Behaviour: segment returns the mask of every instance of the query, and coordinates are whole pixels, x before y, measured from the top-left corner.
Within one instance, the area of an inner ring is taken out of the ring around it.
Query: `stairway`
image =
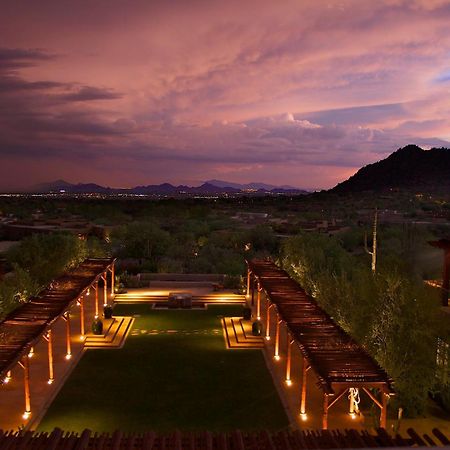
[[[241,317],[225,317],[221,319],[227,348],[232,349],[260,349],[264,347],[264,340],[262,336],[252,336],[252,321],[243,320]]]
[[[115,316],[111,319],[106,319],[103,321],[104,325],[103,335],[98,335],[90,334],[86,335],[85,346],[86,349],[122,348],[134,322],[134,317],[129,317]]]

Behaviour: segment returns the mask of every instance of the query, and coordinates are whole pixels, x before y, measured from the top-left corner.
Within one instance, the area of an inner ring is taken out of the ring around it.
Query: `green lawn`
[[[217,430],[265,428],[280,429],[287,426],[288,422],[270,375],[267,370],[262,353],[258,350],[226,350],[219,316],[239,315],[242,310],[240,306],[213,306],[204,311],[153,310],[147,305],[118,305],[115,310],[116,315],[137,315],[132,332],[122,350],[91,350],[87,351],[51,406],[39,427],[40,430],[50,430],[56,427],[77,431],[88,428],[98,431],[109,431],[120,429],[127,431],[153,430],[193,430],[200,429]]]

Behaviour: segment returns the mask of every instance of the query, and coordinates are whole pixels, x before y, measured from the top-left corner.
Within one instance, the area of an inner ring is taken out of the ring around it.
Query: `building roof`
[[[41,337],[51,324],[65,313],[74,302],[115,262],[111,259],[87,259],[78,266],[55,280],[37,296],[13,311],[0,323],[0,380],[3,380],[6,373]]]
[[[450,444],[446,436],[437,429],[433,429],[433,436],[426,435],[420,436],[412,429],[407,430],[408,438],[390,436],[383,428],[372,432],[348,429],[344,430],[311,430],[270,432],[266,430],[248,432],[234,431],[226,433],[212,433],[207,431],[195,432],[181,432],[177,431],[165,434],[151,431],[143,433],[127,433],[119,431],[112,433],[94,433],[88,429],[80,433],[65,432],[55,427],[52,433],[31,431],[24,432],[14,431],[4,433],[0,432],[0,450],[6,449],[11,450],[25,449],[32,450],[42,449],[63,450],[86,450],[91,449],[102,450],[111,449],[120,450],[124,449],[143,450],[217,450],[290,450],[311,449],[387,447],[394,448],[418,446],[441,446]]]
[[[317,376],[321,388],[327,393],[333,394],[335,386],[374,387],[385,387],[387,393],[393,393],[392,380],[373,358],[323,310],[311,296],[283,270],[276,266],[271,260],[253,260],[247,262],[249,268],[257,279],[268,298],[275,305],[279,315],[286,325],[291,335]]]

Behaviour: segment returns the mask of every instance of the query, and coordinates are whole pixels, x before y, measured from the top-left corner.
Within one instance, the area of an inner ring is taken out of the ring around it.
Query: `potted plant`
[[[101,319],[97,318],[93,321],[92,326],[92,331],[94,335],[102,335],[103,333],[103,323]]]
[[[105,305],[103,310],[103,314],[105,319],[111,319],[113,314],[113,309],[111,305]]]

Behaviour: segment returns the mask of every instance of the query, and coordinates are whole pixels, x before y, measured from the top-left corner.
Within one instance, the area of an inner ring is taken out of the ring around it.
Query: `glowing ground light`
[[[70,360],[72,356],[69,352],[68,354],[65,355],[65,359],[68,360]]]
[[[3,384],[7,384],[11,381],[11,377],[7,376],[6,376],[3,381],[5,383]]]
[[[355,420],[357,418],[357,414],[353,412],[350,412],[349,414],[352,420]]]
[[[291,386],[292,385],[292,381],[290,379],[286,379],[288,380],[285,380],[287,386]]]
[[[265,338],[268,342],[271,338],[270,336],[266,336]]]
[[[51,385],[52,384],[54,380],[52,379],[48,379],[47,384]]]
[[[302,421],[306,421],[307,419],[307,414],[305,413],[300,413],[300,417]]]
[[[280,360],[280,356],[279,355],[275,355],[274,358],[277,362],[278,361]]]
[[[22,416],[22,417],[24,420],[28,420],[31,415],[31,411],[25,411]]]

